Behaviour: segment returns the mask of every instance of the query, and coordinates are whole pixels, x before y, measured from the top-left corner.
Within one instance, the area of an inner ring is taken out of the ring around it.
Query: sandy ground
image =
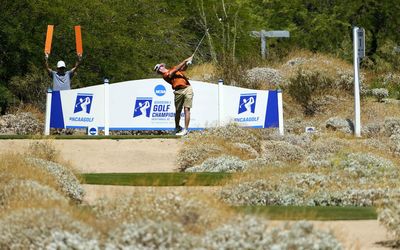
[[[78,170],[85,173],[94,172],[171,172],[176,171],[176,157],[182,143],[180,139],[151,139],[149,140],[57,140],[51,141],[54,145],[61,153],[63,159],[69,162]],[[316,227],[326,230],[332,230],[338,238],[344,245],[344,249],[388,249],[374,243],[381,241],[386,241],[390,239],[385,230],[376,220],[367,220],[365,221],[315,221],[313,222]],[[95,200],[101,197],[115,197],[121,194],[126,195],[133,192],[154,189],[164,192],[202,192],[209,193],[218,189],[214,187],[137,187],[115,186],[91,185],[84,185],[86,192],[86,202],[91,203]],[[0,152],[24,152],[29,146],[30,140],[0,140]],[[282,221],[273,221],[272,223],[282,224]]]
[[[180,139],[154,139],[110,140],[101,139],[103,140],[52,140],[54,147],[61,152],[61,157],[79,171],[83,173],[108,172],[171,172],[175,171],[177,167],[175,162],[177,153],[182,142]],[[32,140],[0,140],[0,152],[23,152],[27,150]]]

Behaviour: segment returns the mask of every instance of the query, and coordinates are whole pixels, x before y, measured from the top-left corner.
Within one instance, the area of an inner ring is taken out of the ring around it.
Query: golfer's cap
[[[58,61],[57,64],[57,68],[61,68],[64,67],[65,69],[66,65],[64,61]]]
[[[165,67],[165,64],[163,63],[159,63],[161,64],[156,64],[154,68],[154,71],[158,72],[159,68],[161,67]]]

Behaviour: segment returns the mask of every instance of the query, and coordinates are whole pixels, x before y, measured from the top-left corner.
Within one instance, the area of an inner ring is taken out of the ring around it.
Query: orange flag
[[[75,30],[76,44],[76,51],[78,56],[82,56],[83,52],[82,41],[81,30],[81,26],[75,26]]]
[[[46,54],[50,54],[51,50],[52,39],[53,35],[53,30],[54,26],[52,25],[48,25],[47,30],[45,45],[45,47],[44,51]]]

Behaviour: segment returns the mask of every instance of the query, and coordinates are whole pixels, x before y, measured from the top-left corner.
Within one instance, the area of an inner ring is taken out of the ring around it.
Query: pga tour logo
[[[75,104],[74,109],[74,113],[78,113],[81,112],[83,113],[90,114],[93,97],[93,94],[88,94],[78,93],[77,95]]]
[[[152,98],[148,97],[137,97],[135,104],[133,117],[150,117],[151,108],[152,104]]]
[[[257,94],[253,93],[255,94],[241,94],[240,96],[239,105],[238,114],[246,114],[255,113],[256,102]]]

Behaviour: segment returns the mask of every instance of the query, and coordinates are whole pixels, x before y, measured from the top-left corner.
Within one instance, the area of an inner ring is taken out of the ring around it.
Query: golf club
[[[208,31],[208,29],[207,29],[204,34],[203,36],[197,45],[194,52],[193,51],[192,57],[194,57],[194,56],[202,42],[206,35]],[[188,61],[187,64],[191,64],[192,62],[193,61]]]

